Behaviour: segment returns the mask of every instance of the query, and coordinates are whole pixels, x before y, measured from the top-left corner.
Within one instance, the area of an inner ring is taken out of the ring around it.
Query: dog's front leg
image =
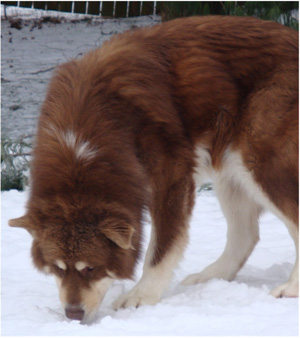
[[[194,185],[192,180],[186,177],[168,186],[164,190],[161,186],[154,195],[151,208],[152,224],[152,229],[150,243],[147,252],[142,277],[138,284],[127,294],[122,296],[114,302],[113,307],[116,309],[122,307],[138,306],[147,304],[154,305],[159,301],[163,292],[168,285],[171,279],[173,270],[182,256],[188,240],[188,223],[194,202]]]

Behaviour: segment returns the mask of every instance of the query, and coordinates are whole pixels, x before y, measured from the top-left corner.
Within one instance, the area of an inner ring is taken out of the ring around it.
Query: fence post
[[[115,17],[116,11],[116,1],[114,1],[113,6],[113,17]]]
[[[103,3],[104,2],[100,1],[99,15],[101,17],[102,17],[102,13]]]
[[[139,5],[139,14],[137,14],[134,9],[134,15],[137,15],[142,16],[143,10],[144,1],[138,1]],[[124,4],[126,1],[126,17],[129,17],[130,13],[130,7],[131,5],[130,0],[128,1],[129,0],[125,1],[124,0]],[[70,1],[71,3],[71,13],[74,14],[76,13],[76,1]],[[118,4],[118,1],[113,1],[113,10],[112,17],[116,18],[116,8]],[[85,12],[84,10],[85,15],[88,15],[89,11],[90,4],[88,4],[92,1],[85,1]],[[103,3],[104,1],[95,2],[99,4],[99,16],[102,17],[103,7]],[[153,1],[153,15],[156,15],[157,11],[157,1]],[[61,4],[61,0],[55,3],[58,7],[57,10],[60,11]],[[39,2],[37,1],[32,1],[31,4],[31,8],[35,10],[35,2]],[[17,1],[17,7],[23,7],[23,1],[21,5],[21,1]],[[47,11],[48,9],[48,1],[46,1],[44,5],[45,10]],[[237,1],[235,1],[235,6],[237,3]],[[121,14],[118,11],[119,15]],[[121,7],[121,11],[123,11],[122,9]],[[93,8],[92,11],[94,11]]]
[[[142,16],[142,15],[143,1],[140,1],[140,11],[139,15]]]

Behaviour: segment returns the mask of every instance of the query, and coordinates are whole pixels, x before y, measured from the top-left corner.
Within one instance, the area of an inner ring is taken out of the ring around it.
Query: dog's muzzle
[[[85,313],[83,309],[79,306],[69,305],[65,308],[65,313],[67,317],[68,318],[74,320],[79,320],[81,321],[84,317]]]

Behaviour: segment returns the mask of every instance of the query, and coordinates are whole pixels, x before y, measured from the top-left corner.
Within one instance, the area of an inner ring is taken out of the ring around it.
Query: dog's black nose
[[[71,305],[70,307],[70,305],[66,307],[65,312],[66,316],[70,319],[75,320],[82,320],[84,316],[85,313],[84,312],[80,306],[75,306]]]

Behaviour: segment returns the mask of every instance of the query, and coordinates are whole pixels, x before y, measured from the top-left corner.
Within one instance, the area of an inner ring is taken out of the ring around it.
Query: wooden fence
[[[158,14],[159,10],[159,2],[155,1],[1,1],[1,4],[9,6],[14,6],[46,10],[52,10],[57,11],[90,15],[95,15],[103,17],[127,17]]]

